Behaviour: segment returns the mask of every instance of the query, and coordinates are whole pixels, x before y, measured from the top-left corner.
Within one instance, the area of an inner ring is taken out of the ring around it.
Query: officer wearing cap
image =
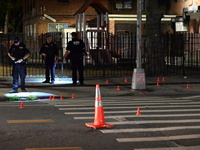
[[[21,84],[21,88],[22,92],[27,92],[27,90],[25,88],[25,84],[26,70],[27,58],[29,57],[30,53],[28,49],[27,49],[25,44],[21,43],[18,37],[17,37],[13,39],[14,45],[13,43],[8,51],[8,55],[11,59],[13,63],[13,68],[12,72],[13,78],[13,87],[11,91],[8,93],[17,93],[18,91],[18,83],[19,77],[20,75]]]
[[[71,32],[72,40],[68,42],[66,49],[66,51],[63,57],[65,58],[69,57],[70,61],[71,61],[72,77],[73,85],[76,85],[77,83],[77,69],[79,73],[79,79],[80,85],[82,85],[84,84],[83,69],[84,71],[83,64],[83,54],[86,54],[85,49],[85,44],[82,40],[78,38],[78,34],[75,32]]]
[[[47,83],[54,84],[55,78],[55,71],[56,63],[58,56],[58,50],[57,46],[53,41],[53,37],[51,35],[47,35],[47,39],[45,44],[43,44],[40,50],[40,54],[42,55],[45,65],[45,70],[46,68],[45,74],[45,78],[46,80],[41,83]],[[50,72],[51,74],[51,83],[50,80]]]

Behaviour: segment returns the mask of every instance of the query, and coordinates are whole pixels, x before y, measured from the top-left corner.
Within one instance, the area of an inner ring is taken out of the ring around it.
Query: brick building
[[[87,1],[85,0],[42,0],[38,1],[34,0],[23,0],[24,10],[24,16],[23,21],[24,33],[29,36],[33,36],[37,34],[51,32],[60,32],[62,28],[75,27],[75,17],[74,15],[79,8]],[[109,32],[116,34],[119,31],[123,31],[136,32],[136,25],[137,17],[136,19],[137,4],[136,0],[100,0],[104,7],[108,9],[109,13]],[[174,29],[171,29],[171,18],[178,16],[184,16],[183,8],[186,8],[200,5],[200,1],[190,0],[171,0],[167,1],[163,0],[160,0],[160,6],[165,17],[162,20],[162,32],[164,33],[168,32]],[[188,32],[199,32],[199,19],[197,14],[196,17],[189,20],[185,23],[179,24],[180,25],[190,26]],[[96,17],[96,12],[92,7],[88,7],[86,11],[87,18],[87,22],[89,26],[93,26],[95,21],[94,20]],[[143,20],[143,24],[145,24],[145,14]],[[177,19],[174,21],[177,22]]]

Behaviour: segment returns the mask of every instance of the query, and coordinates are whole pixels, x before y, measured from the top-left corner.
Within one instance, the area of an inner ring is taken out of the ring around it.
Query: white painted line
[[[139,149],[141,148],[137,149],[138,148],[135,149],[134,147],[134,150],[200,150],[200,145],[198,146],[192,146],[182,147],[184,146],[177,147],[173,147],[163,148],[165,147],[159,148],[143,148]]]
[[[200,134],[196,134],[192,135],[183,135],[173,136],[163,137],[165,136],[161,137],[149,137],[133,138],[117,138],[116,140],[119,142],[149,142],[164,141],[178,140],[191,139],[195,139],[200,138]]]
[[[115,122],[106,122],[109,124],[118,125],[133,124],[166,124],[177,123],[181,124],[179,123],[199,123],[200,121],[200,119],[190,119],[186,120],[156,120],[140,121],[131,121]]]
[[[133,103],[128,104],[126,103],[127,104],[121,103],[104,103],[102,104],[106,107],[107,106],[113,105],[118,106],[139,106],[146,105],[144,106],[151,105],[160,107],[158,106],[161,105],[165,105],[170,106],[175,104],[177,105],[181,105],[185,104],[183,105],[188,105],[188,103],[137,103],[139,104]],[[80,106],[87,107],[94,106],[94,104],[85,104],[79,105],[81,104],[76,104],[70,105],[72,104],[69,104],[65,105],[54,105],[57,107],[82,107]],[[190,103],[191,106],[191,104],[200,105],[200,103]]]
[[[200,104],[199,106],[195,105],[188,105],[182,106],[178,105],[174,106],[176,105],[169,106],[165,105],[167,106],[150,106],[146,105],[148,106],[143,106],[137,107],[139,106],[133,106],[119,107],[104,107],[104,109],[124,109],[122,108],[126,109],[130,109],[145,108],[166,108],[164,109],[171,108],[175,108],[179,109],[182,108],[187,109],[191,107],[194,108],[200,108]],[[94,107],[83,107],[81,108],[59,108],[59,110],[82,110],[89,109],[87,110],[91,109],[94,109]]]
[[[96,108],[94,107],[84,107],[80,108],[59,108],[59,110],[90,110]],[[128,109],[128,108],[132,109],[136,109],[139,107],[130,107],[126,106],[128,107],[104,107],[104,109],[124,109],[122,108]],[[139,108],[143,108],[145,107],[141,107]]]
[[[131,133],[135,132],[133,133],[138,132],[154,132],[167,131],[180,130],[195,129],[200,129],[200,126],[175,126],[177,127],[172,127],[156,128],[142,128],[126,129],[111,129],[101,130],[102,133]]]
[[[169,114],[165,115],[167,114],[155,115],[134,115],[136,114],[130,115],[117,115],[109,116],[105,116],[105,118],[112,118],[115,119],[113,118],[127,117],[142,118],[144,118],[149,117],[147,118],[152,117],[158,117],[156,118],[163,117],[179,117],[194,116],[200,116],[199,112],[198,114]],[[74,117],[74,119],[93,119],[93,117]]]
[[[142,110],[142,112],[149,112],[147,113],[152,112],[193,112],[200,111],[200,109],[186,109],[188,110],[184,109],[181,110],[177,109],[179,110],[170,109],[172,110],[166,109],[168,110]],[[103,113],[108,114],[116,114],[120,113],[118,114],[123,114],[128,113],[126,114],[130,113],[135,115],[136,111],[137,110],[134,110],[130,111],[107,111]],[[94,114],[94,111],[90,112],[65,112],[66,115],[81,114],[79,115],[86,114]]]

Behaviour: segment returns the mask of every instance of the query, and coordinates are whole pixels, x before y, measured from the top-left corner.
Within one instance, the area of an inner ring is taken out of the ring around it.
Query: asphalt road
[[[199,133],[200,129],[200,106],[199,97],[195,96],[174,98],[153,96],[140,95],[134,97],[130,96],[120,97],[104,97],[103,100],[104,112],[106,123],[113,124],[114,128],[104,129],[94,129],[86,127],[84,123],[93,123],[94,119],[94,97],[82,98],[69,98],[62,100],[51,100],[39,102],[32,102],[24,103],[24,108],[19,108],[20,104],[19,102],[0,102],[0,113],[1,121],[0,130],[1,134],[0,141],[0,150],[29,150],[32,148],[37,148],[34,150],[42,150],[38,148],[45,148],[49,150],[54,149],[68,149],[75,150],[79,149],[88,150],[131,150],[135,149],[138,150],[150,148],[150,149],[157,148],[163,149],[169,147],[173,149],[179,149],[184,150],[184,148],[199,150],[200,146],[200,137]],[[142,115],[136,115],[137,109],[140,108]]]
[[[28,91],[37,92],[46,92],[58,95],[57,100],[48,100],[37,102],[24,102],[24,108],[19,108],[20,102],[0,102],[0,134],[0,150],[90,150],[177,150],[200,150],[200,97],[199,92],[200,84],[193,82],[190,88],[186,88],[185,82],[180,84],[166,83],[162,83],[160,87],[153,83],[148,85],[146,90],[134,92],[130,90],[130,83],[126,84],[117,82],[112,83],[115,80],[110,80],[111,83],[105,84],[105,80],[94,81],[87,81],[85,86],[80,86],[74,87],[70,85],[46,85],[39,83],[27,83],[27,87]],[[114,125],[114,128],[98,129],[86,128],[85,123],[94,123],[95,89],[95,83],[100,83],[101,87],[101,93],[104,110],[105,122]],[[11,83],[5,82],[1,82],[0,86],[1,90],[1,96],[11,89]],[[136,115],[138,108],[141,110],[141,115]],[[58,100],[61,93],[65,99]],[[115,90],[119,84],[122,90]],[[77,98],[70,98],[73,92]],[[176,82],[179,80],[172,80]],[[118,78],[116,81],[120,81]]]

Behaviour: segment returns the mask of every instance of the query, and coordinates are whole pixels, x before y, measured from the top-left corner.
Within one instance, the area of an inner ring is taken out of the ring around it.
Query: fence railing
[[[88,55],[84,58],[85,69],[84,70],[85,78],[98,77],[125,76],[131,76],[134,68],[136,67],[136,39],[135,35],[124,32],[117,35],[111,35],[106,32],[94,31],[88,31],[84,40],[86,44],[87,50]],[[167,34],[161,36],[161,46],[162,48],[166,66],[165,72],[164,76],[175,75],[199,75],[200,59],[200,34]],[[40,48],[42,44],[46,41],[46,34],[34,35],[33,37],[29,36],[25,36],[21,34],[17,35],[7,34],[0,34],[0,76],[11,76],[12,69],[10,60],[7,55],[7,51],[12,43],[12,39],[17,36],[26,44],[28,49],[31,51],[31,55],[28,60],[27,71],[27,75],[36,77],[44,75],[44,64],[42,63],[42,59],[39,53]],[[60,60],[57,65],[56,72],[57,76],[71,76],[70,62],[63,60],[62,57],[66,47],[68,41],[72,39],[69,33],[51,33],[55,41],[59,48],[59,58]],[[147,76],[148,74],[146,67],[146,40],[145,35],[142,39],[142,64],[145,69]]]

